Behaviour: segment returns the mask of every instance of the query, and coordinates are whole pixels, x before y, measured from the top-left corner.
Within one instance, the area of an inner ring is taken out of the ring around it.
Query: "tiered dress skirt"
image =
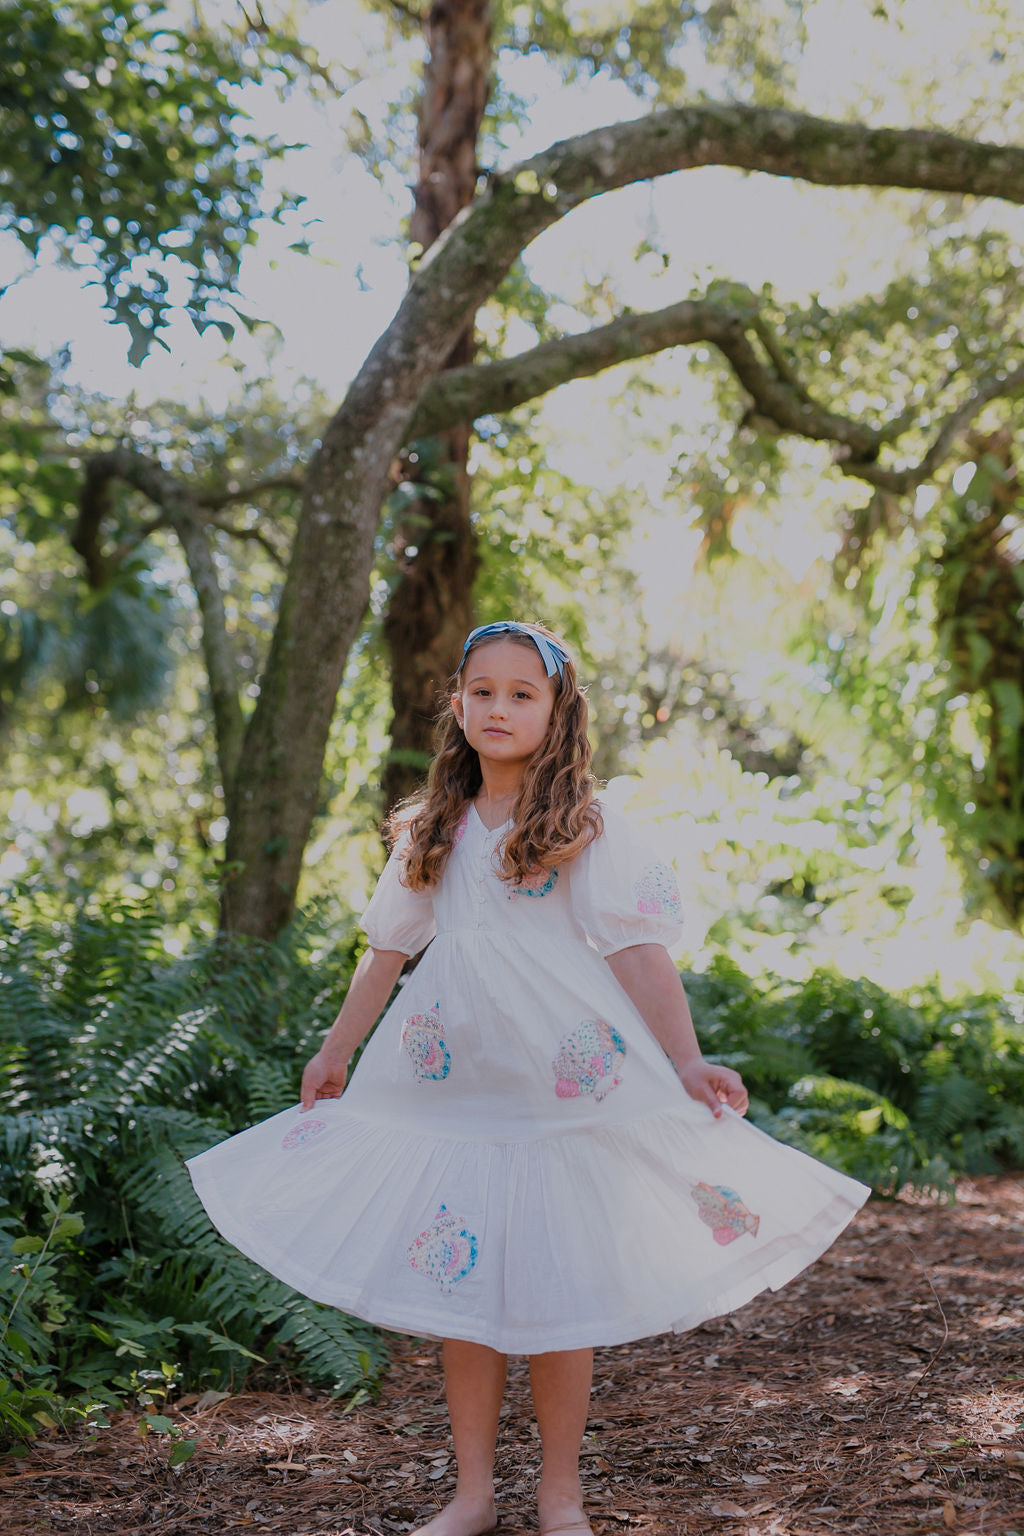
[[[761,1132],[727,1108],[719,1119],[690,1096],[603,957],[631,945],[674,942],[679,930],[679,894],[672,871],[639,842],[625,819],[604,811],[605,831],[574,863],[517,888],[498,878],[494,853],[503,829],[487,830],[471,806],[441,885],[434,893],[412,893],[401,882],[403,847],[397,846],[362,921],[372,946],[413,954],[429,946],[370,1039],[342,1098],[283,1112],[215,1146],[188,1163],[195,1186],[215,1226],[241,1251],[301,1292],[391,1330],[475,1341],[512,1354],[618,1343],[695,1325],[786,1283],[830,1245],[870,1193],[863,1185]]]

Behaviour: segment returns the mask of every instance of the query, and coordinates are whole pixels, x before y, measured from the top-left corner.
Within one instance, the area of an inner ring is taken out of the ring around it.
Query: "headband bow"
[[[507,633],[525,634],[535,645],[542,659],[547,676],[552,677],[556,672],[561,680],[564,675],[564,664],[567,658],[566,654],[558,644],[523,624],[513,621],[500,621],[480,626],[471,631],[464,644],[461,660],[457,671],[461,672],[470,648],[480,640]]]

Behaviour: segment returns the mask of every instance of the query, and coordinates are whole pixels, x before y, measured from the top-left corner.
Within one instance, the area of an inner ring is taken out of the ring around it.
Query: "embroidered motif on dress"
[[[721,1245],[727,1245],[748,1232],[753,1236],[757,1236],[760,1218],[749,1211],[737,1192],[726,1186],[713,1186],[701,1181],[691,1191],[698,1208],[700,1219],[712,1229],[714,1240]]]
[[[320,1135],[327,1127],[327,1122],[317,1119],[307,1119],[299,1122],[286,1133],[281,1143],[282,1150],[290,1150]]]
[[[559,870],[555,868],[546,873],[542,871],[527,875],[520,884],[508,884],[508,894],[510,900],[520,896],[535,898],[541,898],[549,894],[556,884]]]
[[[638,911],[645,914],[664,914],[677,918],[681,911],[681,899],[677,880],[671,868],[666,863],[658,862],[646,866],[641,875],[634,884],[633,891]]]
[[[599,1102],[619,1084],[627,1046],[618,1031],[602,1020],[583,1020],[575,1030],[560,1041],[558,1053],[552,1064],[556,1080],[555,1091],[559,1098],[591,1097]]]
[[[461,841],[465,834],[468,826],[468,811],[465,811],[456,826],[453,833],[453,846],[457,845]]]
[[[446,1206],[442,1204],[433,1223],[415,1238],[407,1249],[407,1259],[412,1268],[435,1281],[444,1295],[449,1294],[455,1285],[469,1274],[476,1265],[478,1253],[478,1239],[459,1218],[449,1212]]]
[[[400,1042],[411,1059],[416,1077],[420,1080],[442,1081],[448,1076],[451,1066],[451,1054],[443,1035],[443,1027],[439,1011],[439,1002],[423,1013],[411,1015],[403,1023]]]

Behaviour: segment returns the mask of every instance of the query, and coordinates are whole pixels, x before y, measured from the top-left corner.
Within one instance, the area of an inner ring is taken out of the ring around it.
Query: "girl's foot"
[[[593,1536],[592,1528],[583,1511],[582,1492],[578,1487],[574,1490],[550,1491],[540,1487],[538,1491],[538,1515],[541,1536]]]
[[[475,1497],[464,1495],[456,1495],[451,1504],[424,1525],[412,1532],[410,1536],[483,1536],[495,1529],[497,1516],[493,1496]]]

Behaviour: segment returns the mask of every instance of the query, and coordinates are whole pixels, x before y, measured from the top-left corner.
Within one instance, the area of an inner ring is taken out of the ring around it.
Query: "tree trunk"
[[[470,516],[468,461],[470,427],[462,423],[416,446],[400,463],[404,485],[423,484],[426,494],[404,504],[395,526],[392,547],[399,578],[391,597],[383,631],[390,654],[392,712],[391,749],[383,774],[384,799],[387,810],[417,789],[428,763],[439,700],[472,618],[472,587],[478,562]],[[477,141],[489,90],[491,62],[491,7],[487,0],[434,0],[424,25],[428,54],[419,119],[419,171],[410,230],[412,242],[426,252],[473,198],[477,179]],[[446,368],[471,365],[475,351],[472,319],[446,359]]]

